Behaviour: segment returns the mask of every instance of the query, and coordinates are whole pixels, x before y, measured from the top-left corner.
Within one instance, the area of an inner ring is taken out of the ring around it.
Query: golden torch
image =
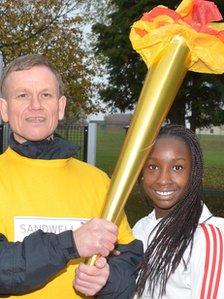
[[[224,73],[224,35],[223,26],[213,26],[208,22],[221,20],[221,15],[216,7],[212,2],[191,0],[183,0],[175,12],[163,6],[158,6],[148,13],[145,13],[141,19],[133,24],[130,35],[131,42],[135,50],[140,53],[149,68],[144,83],[132,121],[127,133],[120,155],[111,179],[110,187],[108,191],[106,203],[101,217],[113,222],[118,223],[121,213],[146,159],[163,122],[167,115],[185,75],[188,70],[211,73]],[[206,24],[199,26],[200,11],[209,13],[200,17]],[[88,265],[93,265],[97,256],[94,256],[88,260]],[[200,10],[203,3],[205,10]],[[196,14],[197,20],[193,19]]]

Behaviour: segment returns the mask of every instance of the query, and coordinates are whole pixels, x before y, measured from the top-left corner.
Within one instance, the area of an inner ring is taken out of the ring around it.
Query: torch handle
[[[90,266],[93,266],[94,265],[96,261],[99,256],[100,255],[93,255],[92,257],[86,260],[86,264]]]

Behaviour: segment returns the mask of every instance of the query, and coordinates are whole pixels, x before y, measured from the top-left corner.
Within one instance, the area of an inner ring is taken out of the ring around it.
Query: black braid
[[[202,195],[203,161],[202,153],[199,142],[192,131],[182,126],[176,125],[167,125],[161,129],[157,138],[161,138],[163,136],[172,136],[183,140],[189,147],[191,154],[191,174],[188,189],[185,195],[178,203],[175,208],[170,211],[168,215],[161,220],[153,231],[155,235],[148,247],[144,255],[137,284],[137,294],[141,296],[146,286],[146,281],[148,284],[148,290],[152,296],[155,294],[155,290],[159,287],[159,295],[160,297],[165,294],[167,281],[170,276],[177,268],[188,245],[190,244],[191,248],[189,258],[191,254],[194,234],[203,208]],[[188,263],[189,259],[185,262]]]

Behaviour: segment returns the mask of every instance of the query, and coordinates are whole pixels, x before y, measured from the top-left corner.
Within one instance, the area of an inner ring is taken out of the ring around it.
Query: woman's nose
[[[162,169],[159,174],[157,182],[161,184],[161,185],[165,185],[170,183],[171,181],[171,175],[169,169]]]

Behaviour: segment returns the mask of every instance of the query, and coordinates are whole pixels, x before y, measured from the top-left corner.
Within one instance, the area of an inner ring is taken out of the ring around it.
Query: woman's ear
[[[2,98],[0,98],[0,110],[1,116],[4,122],[8,122],[8,105],[7,100],[6,100]]]

